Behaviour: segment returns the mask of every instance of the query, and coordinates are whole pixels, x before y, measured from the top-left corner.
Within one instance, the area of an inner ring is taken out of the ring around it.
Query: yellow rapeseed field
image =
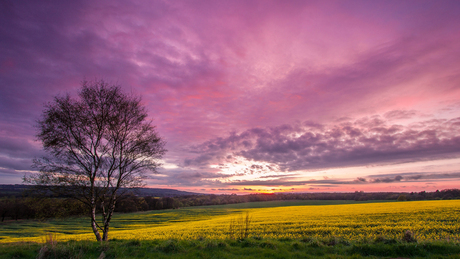
[[[418,240],[435,240],[439,239],[460,240],[460,201],[456,200],[446,201],[428,201],[396,202],[338,205],[298,206],[231,210],[230,214],[196,217],[191,220],[180,220],[154,225],[145,224],[131,225],[129,229],[119,230],[113,229],[110,233],[109,238],[146,240],[157,239],[195,239],[199,238],[224,239],[229,237],[229,226],[232,221],[243,224],[243,217],[247,212],[250,217],[249,236],[258,236],[268,238],[334,237],[345,238],[351,240],[370,239],[382,236],[389,238],[400,238],[404,230],[411,230]],[[57,236],[58,240],[93,240],[95,235],[89,234],[61,234]],[[34,241],[43,241],[44,237],[5,238],[0,242]],[[131,214],[135,217],[142,217],[143,214]]]

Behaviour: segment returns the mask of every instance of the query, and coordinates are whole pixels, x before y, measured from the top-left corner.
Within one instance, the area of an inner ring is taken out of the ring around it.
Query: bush
[[[400,195],[397,200],[398,201],[407,201],[407,196],[405,195]]]
[[[402,240],[409,243],[414,242],[416,242],[417,241],[415,237],[414,238],[414,233],[412,231],[408,230],[406,230],[403,236]]]

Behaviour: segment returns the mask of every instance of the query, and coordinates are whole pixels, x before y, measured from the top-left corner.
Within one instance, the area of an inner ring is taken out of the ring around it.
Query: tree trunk
[[[106,217],[107,216],[104,222],[103,236],[102,240],[105,241],[109,240],[108,239],[109,226],[111,219],[112,216],[115,208],[116,199],[113,199],[111,203],[112,204],[109,204],[107,213]]]
[[[109,224],[108,222],[106,226],[105,224],[104,227],[102,241],[106,241],[108,240]]]
[[[97,241],[102,241],[101,236],[98,230],[98,228],[96,222],[96,204],[94,203],[92,203],[91,214],[91,226],[94,233],[96,237]]]
[[[112,210],[110,210],[109,209],[108,214],[104,221],[103,232],[102,241],[106,241],[108,240],[108,236],[110,220],[112,212]]]

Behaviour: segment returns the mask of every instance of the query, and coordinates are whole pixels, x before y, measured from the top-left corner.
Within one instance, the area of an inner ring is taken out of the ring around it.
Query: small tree
[[[165,143],[147,119],[146,109],[141,105],[140,98],[122,93],[120,86],[109,86],[105,81],[83,82],[77,98],[72,98],[68,95],[61,97],[55,97],[53,102],[47,104],[37,124],[39,131],[37,136],[49,156],[34,160],[34,167],[38,169],[38,173],[23,177],[24,181],[61,195],[70,196],[85,204],[90,213],[92,229],[98,241],[104,241],[108,239],[109,226],[121,189],[141,186],[145,173],[149,171],[155,173],[161,158],[166,151],[164,147]],[[96,211],[102,212],[102,222],[96,221]]]
[[[397,201],[407,201],[407,196],[405,195],[400,195],[397,199]]]

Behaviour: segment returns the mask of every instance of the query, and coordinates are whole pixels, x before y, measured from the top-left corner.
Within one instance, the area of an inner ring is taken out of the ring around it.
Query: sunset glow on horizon
[[[0,6],[0,181],[4,184],[21,184],[23,175],[34,173],[31,159],[45,155],[37,138],[34,126],[44,107],[55,95],[76,94],[83,80],[101,79],[120,86],[126,92],[139,95],[160,135],[165,139],[167,152],[158,174],[150,175],[145,182],[149,188],[168,188],[202,193],[231,194],[294,192],[416,192],[460,188],[460,1],[448,1],[203,1],[21,1],[6,0]]]

